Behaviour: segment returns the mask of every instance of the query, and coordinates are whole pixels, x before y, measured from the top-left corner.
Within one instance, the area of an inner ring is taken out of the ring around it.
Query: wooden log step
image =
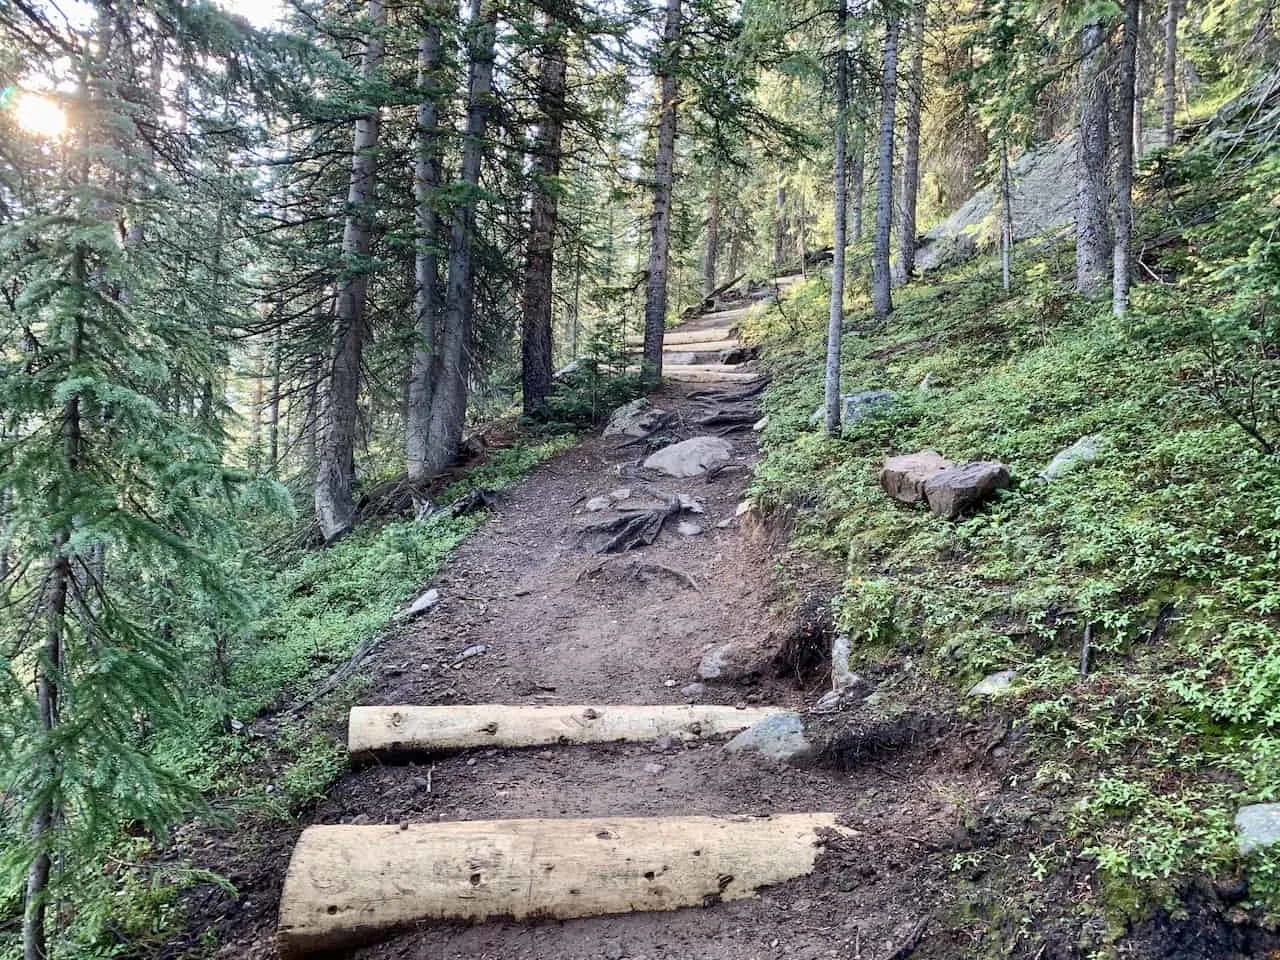
[[[742,370],[741,366],[709,365],[685,365],[675,364],[668,367],[664,366],[664,377],[670,380],[691,383],[742,383],[758,379],[763,375],[757,370]]]
[[[350,709],[347,745],[352,756],[360,759],[398,753],[432,753],[482,747],[512,748],[562,744],[653,741],[664,735],[680,738],[712,737],[735,733],[781,711],[773,707],[738,708],[714,705],[601,705],[597,706],[480,704],[439,706],[363,706]]]
[[[808,813],[759,818],[680,817],[470,821],[379,826],[311,826],[304,831],[293,853],[282,893],[277,934],[283,960],[351,947],[425,921],[483,921],[497,918],[558,920],[641,911],[666,911],[752,897],[761,889],[811,873],[829,830],[841,831],[833,813]]]
[[[664,336],[664,346],[676,344],[696,343],[704,341],[732,339],[732,331],[730,327],[724,326],[717,326],[691,330],[685,330],[679,329],[667,331]],[[629,336],[626,340],[627,346],[643,346],[643,336]]]

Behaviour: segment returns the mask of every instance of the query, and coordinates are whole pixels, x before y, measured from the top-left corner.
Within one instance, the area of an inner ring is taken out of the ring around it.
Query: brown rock
[[[1008,486],[1010,479],[1007,468],[1002,463],[991,461],[980,461],[951,467],[936,473],[924,483],[924,492],[930,508],[936,515],[948,519],[955,519],[979,504],[997,490]]]
[[[925,483],[939,473],[955,465],[932,450],[924,450],[917,453],[887,458],[880,472],[880,484],[887,494],[904,503],[913,504],[925,499]]]

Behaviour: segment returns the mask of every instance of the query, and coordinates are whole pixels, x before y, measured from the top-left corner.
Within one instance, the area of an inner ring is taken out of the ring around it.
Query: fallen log
[[[516,748],[548,745],[623,742],[650,742],[664,735],[679,738],[714,737],[740,731],[777,712],[781,708],[759,707],[740,709],[730,706],[702,705],[602,705],[598,706],[481,704],[428,706],[397,705],[352,707],[348,720],[348,750],[358,760],[397,754],[430,754],[476,748]]]
[[[760,818],[677,817],[474,821],[373,826],[339,825],[311,826],[304,831],[292,855],[281,898],[277,939],[282,960],[294,960],[314,953],[346,949],[426,921],[557,920],[641,911],[666,911],[752,897],[762,889],[811,873],[830,830],[839,830],[833,813],[809,813]]]

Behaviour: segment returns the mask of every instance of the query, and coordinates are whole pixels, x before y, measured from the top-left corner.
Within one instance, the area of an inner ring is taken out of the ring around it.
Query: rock
[[[953,467],[953,463],[931,450],[924,450],[916,453],[887,458],[880,471],[879,482],[887,494],[904,503],[913,504],[925,499],[925,483],[943,470]]]
[[[677,528],[679,534],[688,537],[692,537],[700,535],[704,532],[704,528],[699,524],[689,521],[681,521]]]
[[[754,423],[752,428],[754,432],[761,432],[766,429],[769,423],[769,416],[767,415]]]
[[[644,765],[644,772],[651,775],[657,775],[662,773],[665,769],[665,765],[654,762],[649,762]]]
[[[924,483],[924,492],[930,508],[936,515],[948,519],[955,519],[978,505],[997,490],[1007,487],[1010,479],[1007,468],[1002,463],[991,461],[979,461],[951,467],[936,473]]]
[[[894,394],[884,390],[871,390],[841,396],[841,404],[842,426],[848,426],[854,424],[891,402]],[[811,427],[820,425],[825,420],[825,405],[820,405],[811,416],[809,422]]]
[[[704,655],[697,671],[699,677],[704,680],[712,680],[721,678],[728,666],[736,649],[733,644],[724,644],[713,649]]]
[[[742,345],[738,345],[724,349],[720,352],[719,359],[721,364],[730,365],[736,365],[755,360],[758,354],[758,347]]]
[[[725,518],[716,522],[716,527],[721,529],[725,529],[731,526],[733,522],[733,518]]]
[[[651,743],[650,750],[655,753],[662,753],[667,752],[673,749],[678,745],[674,737],[668,734],[664,734],[659,736]]]
[[[555,371],[553,375],[553,380],[559,380],[576,373],[582,368],[583,361],[579,359],[575,359],[560,369]]]
[[[1237,813],[1235,820],[1239,851],[1242,856],[1246,856],[1258,850],[1280,843],[1280,803],[1261,803],[1242,807]]]
[[[1008,691],[1017,675],[1017,671],[1011,669],[996,672],[987,676],[968,689],[967,695],[973,697],[998,696]]]
[[[461,663],[480,655],[486,654],[489,648],[487,644],[477,644],[468,647],[459,654],[454,665],[456,666]]]
[[[633,437],[643,437],[660,427],[670,415],[667,411],[654,407],[647,398],[639,398],[615,410],[603,432],[606,437],[621,435]]]
[[[607,496],[598,496],[588,500],[585,504],[585,509],[590,512],[599,512],[610,508],[613,504],[613,500]]]
[[[1055,480],[1073,471],[1078,467],[1096,460],[1101,453],[1102,437],[1098,435],[1086,435],[1054,456],[1050,462],[1039,474],[1040,478],[1049,481]]]
[[[438,590],[433,588],[428,590],[416,599],[410,606],[404,615],[407,617],[414,617],[426,612],[436,605],[440,599]]]
[[[625,501],[631,497],[632,491],[630,488],[619,488],[612,491],[608,494],[609,499],[615,502]]]
[[[813,744],[805,737],[803,723],[798,712],[789,711],[770,716],[740,733],[726,744],[725,750],[731,754],[754,753],[773,761],[788,763],[804,760],[814,753]]]
[[[710,436],[698,436],[666,447],[649,456],[642,465],[646,468],[659,471],[673,477],[686,478],[699,476],[714,468],[726,465],[732,460],[732,444],[723,438]]]
[[[861,681],[861,678],[850,669],[849,662],[851,654],[851,640],[847,634],[838,634],[833,638],[831,652],[831,675],[833,690],[837,692]]]
[[[681,695],[687,699],[692,700],[700,699],[704,694],[706,689],[704,684],[699,682],[693,682],[681,688]]]
[[[755,506],[753,502],[749,500],[744,500],[737,504],[735,511],[735,517],[740,517],[754,510]]]

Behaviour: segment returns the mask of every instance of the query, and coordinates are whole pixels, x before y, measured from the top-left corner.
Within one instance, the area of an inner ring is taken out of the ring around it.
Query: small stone
[[[464,649],[458,656],[455,666],[465,661],[484,654],[488,651],[489,647],[485,644],[475,644]]]
[[[598,496],[587,500],[584,506],[588,512],[598,512],[608,509],[613,505],[613,501],[607,496]]]
[[[400,822],[399,829],[402,831],[407,831],[409,828],[409,824],[408,820],[403,820]]]
[[[733,522],[733,518],[724,518],[716,523],[716,527],[721,529],[725,529],[731,526]]]
[[[670,688],[676,686],[677,681],[673,679],[669,678],[663,681],[664,686]]]
[[[682,493],[678,495],[681,510],[687,512],[695,514],[700,514],[704,513],[704,507],[701,501],[687,494]]]
[[[465,765],[469,767],[473,767],[477,765],[477,760],[474,756],[465,760]]]
[[[1011,669],[993,673],[987,676],[968,689],[967,695],[972,697],[997,696],[1006,692],[1011,686],[1017,675],[1017,671]]]
[[[805,737],[802,719],[797,712],[789,711],[770,716],[737,735],[725,745],[725,750],[732,754],[752,753],[776,762],[793,763],[809,758],[814,752],[813,744]]]
[[[633,490],[624,487],[613,490],[608,495],[609,498],[615,502],[624,501],[630,498]]]
[[[547,761],[554,759],[554,753],[549,750],[543,750],[545,751],[540,751],[537,755],[539,759]]]
[[[417,598],[410,606],[405,613],[405,617],[413,617],[421,615],[432,608],[438,603],[440,598],[438,590],[433,588],[428,590]]]
[[[749,500],[743,500],[735,507],[735,517],[740,517],[754,509],[754,504]]]
[[[724,644],[713,649],[703,657],[697,671],[699,678],[703,680],[719,679],[727,672],[732,656],[736,651],[734,644]]]
[[[695,682],[682,687],[680,692],[686,699],[695,700],[701,698],[704,694],[706,689],[704,684],[699,682]]]
[[[769,423],[769,416],[767,415],[754,423],[752,428],[754,432],[761,432],[766,429]]]
[[[1239,852],[1242,856],[1246,856],[1258,850],[1280,843],[1280,803],[1261,803],[1241,807],[1235,818]]]
[[[665,765],[654,762],[649,762],[644,765],[644,772],[650,775],[657,775],[661,773],[665,770]]]
[[[678,524],[677,530],[680,535],[687,537],[692,537],[700,535],[704,532],[704,528],[699,524],[688,521],[683,521]]]
[[[1041,479],[1051,481],[1061,478],[1079,467],[1094,461],[1100,456],[1102,447],[1102,437],[1098,435],[1086,435],[1055,455],[1051,461],[1039,474]]]
[[[677,745],[675,739],[666,733],[656,738],[652,743],[650,748],[652,752],[659,753],[668,752]]]

